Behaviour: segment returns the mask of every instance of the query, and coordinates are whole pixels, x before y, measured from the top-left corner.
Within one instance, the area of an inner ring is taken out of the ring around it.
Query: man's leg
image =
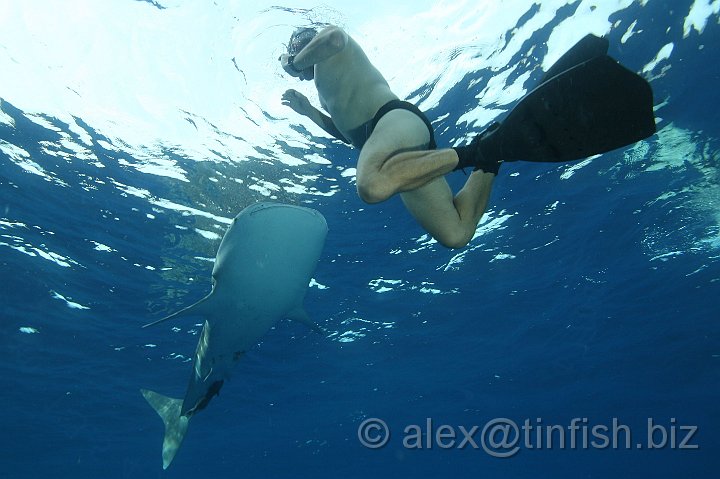
[[[425,149],[430,140],[430,134],[424,122],[414,113],[403,109],[397,109],[389,112],[382,117],[361,151],[357,167],[357,185],[359,197],[370,204],[384,201],[395,194],[415,189],[452,171],[458,162],[457,154],[452,149],[430,150]]]
[[[491,173],[485,173],[481,171],[476,171],[471,174],[463,187],[454,198],[446,179],[441,177],[415,190],[399,194],[406,207],[420,225],[434,238],[443,245],[449,248],[461,248],[467,245],[474,236],[477,226],[486,209],[495,175]]]
[[[385,115],[378,123],[373,133],[361,151],[357,171],[358,192],[363,200],[372,203],[383,201],[400,192],[404,204],[422,227],[443,245],[453,248],[464,247],[472,238],[477,225],[487,205],[494,174],[477,171],[472,173],[455,199],[444,175],[452,171],[459,161],[457,155],[453,149],[414,151],[429,142],[429,133],[423,121],[413,113],[406,110],[393,110]]]

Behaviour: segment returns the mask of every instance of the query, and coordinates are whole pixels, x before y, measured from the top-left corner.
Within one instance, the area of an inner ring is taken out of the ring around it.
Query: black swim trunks
[[[375,127],[382,117],[389,112],[396,109],[404,109],[414,113],[427,125],[430,135],[430,141],[426,149],[435,150],[437,147],[434,137],[433,127],[430,122],[422,111],[415,104],[396,99],[388,102],[382,106],[371,120],[347,132],[353,145],[357,148],[361,149],[372,133]]]

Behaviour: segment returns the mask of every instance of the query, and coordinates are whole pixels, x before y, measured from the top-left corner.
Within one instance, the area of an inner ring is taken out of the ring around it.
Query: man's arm
[[[284,105],[288,106],[298,113],[309,118],[322,129],[330,135],[347,144],[351,142],[347,140],[338,129],[330,117],[311,105],[308,99],[302,94],[296,90],[290,89],[283,94],[282,101]]]
[[[348,42],[348,36],[346,32],[340,28],[335,26],[330,26],[321,31],[297,54],[293,60],[293,64],[298,70],[302,70],[328,59],[343,50]]]

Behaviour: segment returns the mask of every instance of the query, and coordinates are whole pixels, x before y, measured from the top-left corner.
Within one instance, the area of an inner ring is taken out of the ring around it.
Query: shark
[[[212,272],[212,287],[209,294],[192,305],[142,327],[147,327],[180,317],[197,316],[205,319],[195,352],[187,390],[183,399],[171,398],[147,389],[141,389],[141,393],[162,419],[165,429],[162,451],[163,469],[167,469],[175,457],[187,432],[190,418],[209,405],[212,398],[217,395],[236,364],[279,320],[287,318],[304,324],[321,333],[322,329],[312,321],[303,306],[305,296],[323,249],[328,229],[326,220],[319,211],[305,207],[278,203],[260,202],[247,207],[235,217],[225,233],[218,248]]]

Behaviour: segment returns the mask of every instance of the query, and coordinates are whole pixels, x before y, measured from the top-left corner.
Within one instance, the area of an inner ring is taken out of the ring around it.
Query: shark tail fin
[[[188,426],[189,418],[180,414],[183,400],[170,398],[149,390],[141,389],[141,392],[147,401],[155,410],[162,419],[165,426],[165,431],[162,451],[163,469],[167,469],[174,458],[185,436]]]

